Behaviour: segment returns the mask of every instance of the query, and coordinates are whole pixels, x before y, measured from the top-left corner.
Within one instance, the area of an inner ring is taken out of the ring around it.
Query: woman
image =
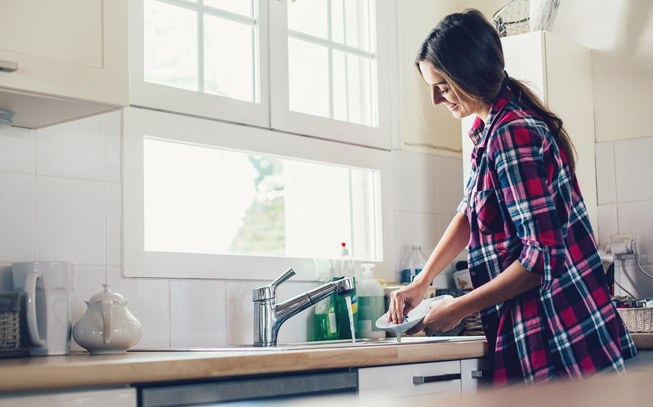
[[[637,354],[632,341],[612,303],[586,209],[574,173],[574,149],[560,119],[546,108],[524,85],[505,73],[500,38],[490,23],[475,9],[445,17],[428,35],[420,46],[416,62],[418,70],[429,87],[434,105],[443,104],[459,119],[475,113],[477,117],[469,135],[475,145],[472,155],[472,172],[458,211],[421,272],[413,283],[392,294],[389,319],[396,324],[420,302],[428,284],[468,245],[468,263],[474,290],[466,295],[438,303],[412,332],[423,329],[427,335],[452,329],[467,316],[479,311],[493,361],[495,385],[521,381],[530,383],[550,380],[555,377],[578,377],[604,370],[623,371],[625,360]]]

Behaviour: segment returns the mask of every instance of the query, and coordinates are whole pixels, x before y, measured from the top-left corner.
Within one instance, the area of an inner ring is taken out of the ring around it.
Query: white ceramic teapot
[[[109,354],[124,353],[128,349],[138,343],[142,335],[142,328],[140,324],[126,307],[128,301],[121,295],[108,289],[110,284],[103,284],[104,290],[94,295],[86,302],[87,310],[80,320],[76,323],[73,329],[73,337],[78,344],[88,350],[93,354]]]

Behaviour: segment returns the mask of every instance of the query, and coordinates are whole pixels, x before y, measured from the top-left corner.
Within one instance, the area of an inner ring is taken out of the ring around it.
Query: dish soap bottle
[[[332,294],[331,296],[319,302],[315,305],[314,326],[314,335],[313,340],[317,341],[332,340],[339,339],[337,321],[335,311],[336,294]],[[316,270],[316,278],[321,285],[333,279],[334,271],[330,261],[327,259],[314,259]]]
[[[358,289],[358,301],[359,305],[358,309],[359,313],[358,324],[356,328],[357,332],[357,337],[368,338],[381,338],[385,337],[385,331],[375,326],[377,319],[383,315],[385,307],[384,300],[384,291],[382,285],[375,279],[371,269],[376,265],[367,263],[360,266],[364,269],[362,277],[357,283]]]
[[[357,300],[356,289],[350,296],[351,306],[353,321],[350,321],[346,298],[338,295],[335,296],[335,311],[339,335],[339,339],[352,339],[351,324],[356,327],[358,320],[358,304]],[[345,277],[351,277],[355,279],[355,267],[352,256],[350,254],[345,242],[343,242],[340,249],[339,256],[334,262],[334,281]]]

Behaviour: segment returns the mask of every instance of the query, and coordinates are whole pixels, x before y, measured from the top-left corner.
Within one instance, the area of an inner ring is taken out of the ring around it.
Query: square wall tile
[[[117,183],[106,183],[106,239],[107,245],[106,250],[107,256],[106,261],[107,265],[119,266],[122,264],[121,259],[121,229],[122,225],[121,221],[122,211],[122,195],[121,184]]]
[[[653,200],[653,177],[649,176],[653,171],[653,160],[651,160],[651,152],[653,152],[653,136],[648,138],[634,139],[614,142],[615,154],[616,182],[617,202],[634,201]]]
[[[105,265],[105,201],[105,184],[103,183],[42,177],[37,177],[36,184],[36,256],[38,260],[67,260],[74,261],[80,264]]]
[[[618,221],[619,233],[638,233],[639,238],[638,249],[642,256],[650,257],[653,253],[653,200],[639,202],[621,203],[618,204]]]
[[[265,285],[270,281],[255,281],[233,280],[226,282],[226,307],[227,329],[227,345],[251,345],[253,341],[253,311],[252,290]],[[315,310],[311,307],[288,319],[280,329],[278,335],[278,343],[297,342],[306,341],[312,334],[312,320]],[[282,302],[294,296],[307,291],[319,285],[313,282],[295,282],[287,281],[277,288],[277,302]]]
[[[170,291],[169,280],[161,279],[138,279],[122,277],[120,268],[114,267],[107,267],[112,290],[121,294],[129,301],[127,308],[141,324],[143,329],[143,335],[136,347],[144,348],[153,347],[170,347]]]
[[[106,142],[105,135],[105,115],[95,116],[38,130],[36,138],[37,150],[36,166],[38,175],[45,175],[103,181],[105,180],[105,146]]]
[[[13,127],[6,129],[0,129],[0,171],[19,172],[34,174],[35,170],[35,130]]]
[[[170,280],[170,335],[171,347],[225,346],[227,334],[225,299],[225,282],[216,280],[176,280]]]
[[[616,202],[616,186],[615,171],[614,146],[612,142],[600,143],[595,145],[596,159],[596,168],[598,204],[600,205]]]
[[[0,173],[0,189],[3,197],[0,201],[0,244],[0,262],[9,262],[30,261],[34,260],[35,252],[35,176],[31,175]]]
[[[392,151],[393,161],[394,184],[393,188],[395,196],[395,210],[429,213],[435,213],[436,209],[435,196],[435,184],[433,176],[434,171],[433,166],[433,160],[431,155],[396,150]]]
[[[119,111],[112,112],[105,115],[106,150],[106,180],[109,182],[121,182],[121,144],[122,122],[122,110]]]
[[[619,227],[618,228],[617,205],[615,204],[611,204],[607,205],[598,205],[598,231],[595,231],[595,236],[598,236],[598,244],[602,247],[610,241],[611,235],[618,233]]]
[[[434,156],[434,171],[435,189],[436,211],[439,214],[447,214],[454,215],[459,204],[462,199],[464,191],[464,182],[462,172],[462,160],[457,158]]]

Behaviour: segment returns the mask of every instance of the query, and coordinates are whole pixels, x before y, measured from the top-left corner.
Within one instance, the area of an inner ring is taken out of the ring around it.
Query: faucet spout
[[[262,296],[258,294],[264,291],[269,294],[271,292],[264,287],[258,288],[253,291],[254,306],[254,346],[263,346],[267,347],[276,346],[278,330],[285,321],[291,317],[335,293],[342,296],[347,296],[352,294],[355,288],[353,278],[347,277],[342,279],[330,282],[298,295],[278,304],[275,304],[275,294]]]

